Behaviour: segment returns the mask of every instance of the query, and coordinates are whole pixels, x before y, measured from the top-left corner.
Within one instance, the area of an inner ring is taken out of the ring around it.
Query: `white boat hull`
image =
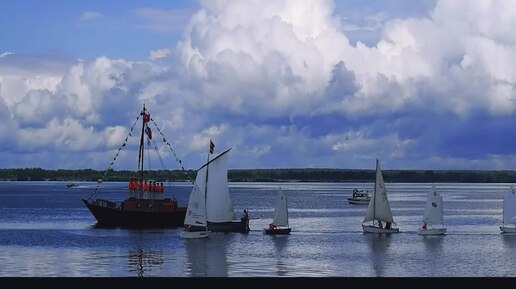
[[[446,230],[446,228],[433,228],[425,229],[419,228],[418,233],[418,234],[423,235],[440,235],[445,234]]]
[[[514,235],[512,234],[516,235],[516,227],[508,227],[500,226],[500,231],[501,229],[502,233],[507,234]]]
[[[194,239],[205,238],[209,237],[210,231],[182,231],[180,235],[181,238],[190,239]]]
[[[371,199],[358,199],[348,198],[348,202],[351,204],[364,205],[368,205],[370,200]]]
[[[392,228],[388,229],[384,228],[374,227],[370,225],[364,225],[364,224],[362,225],[364,232],[371,233],[398,233],[400,229],[396,228]]]

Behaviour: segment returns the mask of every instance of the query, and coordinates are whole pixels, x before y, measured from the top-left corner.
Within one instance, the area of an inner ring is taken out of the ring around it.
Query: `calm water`
[[[237,215],[249,208],[252,219],[250,225],[252,230],[249,235],[214,233],[209,240],[184,240],[179,237],[181,229],[151,229],[147,230],[101,229],[93,227],[95,220],[79,199],[89,196],[95,184],[85,182],[76,188],[67,188],[63,182],[0,182],[0,276],[152,276],[175,277],[202,276],[461,276],[516,276],[516,236],[501,236],[498,226],[502,223],[502,194],[509,189],[510,184],[435,184],[443,197],[447,234],[443,236],[421,236],[416,234],[422,216],[427,194],[431,184],[386,184],[392,212],[400,230],[399,234],[386,235],[366,234],[362,232],[361,223],[367,206],[348,205],[347,199],[354,187],[361,187],[365,184],[341,183],[281,183],[289,199],[289,214],[292,234],[288,236],[264,236],[261,230],[271,221],[278,183],[230,183],[230,192]],[[126,183],[106,183],[96,196],[121,201],[126,195]],[[171,188],[181,204],[186,204],[191,187],[182,183],[172,183]]]

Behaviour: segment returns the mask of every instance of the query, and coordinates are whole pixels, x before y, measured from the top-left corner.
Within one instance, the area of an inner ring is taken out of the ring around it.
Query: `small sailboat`
[[[269,228],[263,229],[263,234],[276,235],[285,235],[290,234],[291,230],[289,226],[288,219],[288,213],[287,198],[280,186],[278,192],[277,200],[272,223],[269,224]]]
[[[513,184],[509,192],[505,193],[503,203],[503,225],[499,227],[502,233],[510,235],[516,234],[516,190]]]
[[[418,234],[425,235],[440,235],[446,233],[446,228],[444,227],[443,216],[443,203],[441,195],[437,192],[434,186],[432,186],[432,190],[429,192],[426,203],[425,210],[422,222],[423,222],[422,227],[418,229]]]
[[[184,223],[186,228],[181,232],[180,236],[187,239],[202,238],[209,237],[209,232],[207,228],[206,207],[206,203],[205,190],[201,190],[195,183],[194,186],[190,195],[190,196]]]
[[[206,173],[197,173],[196,179],[190,197],[185,218],[185,230],[179,235],[183,238],[187,238],[191,239],[196,238],[205,238],[209,236],[207,221],[206,199],[208,188],[208,175],[209,157],[213,150],[214,146],[212,141],[210,139],[210,155],[209,153],[206,168]],[[204,185],[202,190],[197,186],[198,182]]]
[[[362,224],[364,232],[375,233],[396,233],[400,231],[395,225],[392,215],[382,174],[378,158],[376,161],[376,174],[375,185],[371,199],[368,205],[367,211]],[[385,222],[385,224],[381,222]]]
[[[204,164],[201,168],[197,170],[197,177],[195,182],[199,188],[206,187],[206,213],[208,230],[212,232],[234,232],[247,233],[250,231],[248,219],[236,219],[233,205],[230,197],[227,176],[227,165],[230,148],[229,148]],[[210,141],[210,153],[212,153],[214,145]]]

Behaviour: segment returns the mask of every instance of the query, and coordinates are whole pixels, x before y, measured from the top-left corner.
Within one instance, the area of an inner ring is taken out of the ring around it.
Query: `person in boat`
[[[269,224],[269,229],[272,230],[278,229],[277,228],[277,226],[272,223]]]
[[[241,217],[241,221],[245,222],[247,232],[248,231],[250,230],[249,226],[249,222],[250,216],[248,210],[244,209],[242,219]]]
[[[385,228],[387,229],[391,229],[391,223],[390,222],[386,222],[386,224]]]
[[[249,215],[246,209],[244,209],[243,212],[243,214],[241,218],[241,221],[247,221],[249,217]]]
[[[379,228],[383,229],[383,223],[379,220],[378,222]]]
[[[427,223],[425,222],[424,224],[423,222],[422,229],[426,230],[427,228]]]

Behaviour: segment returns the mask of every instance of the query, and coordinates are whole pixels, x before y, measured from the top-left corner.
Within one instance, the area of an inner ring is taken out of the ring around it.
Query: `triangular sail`
[[[185,225],[202,226],[206,227],[207,223],[206,218],[206,206],[204,192],[198,185],[199,184],[195,183],[190,196],[186,215],[184,221]],[[197,180],[199,177],[198,173]]]
[[[514,186],[513,186],[509,192],[505,193],[504,197],[503,212],[503,220],[504,224],[511,224],[515,225],[516,223],[516,194]]]
[[[273,224],[277,226],[287,226],[288,228],[288,213],[287,202],[287,198],[282,189],[280,187],[279,189],[277,198],[275,212],[274,210]]]
[[[430,225],[443,225],[443,203],[441,195],[435,190],[435,187],[432,187],[432,189],[428,194],[423,218],[423,222],[424,222]]]
[[[199,178],[199,174],[201,179],[206,179],[206,170],[209,169],[206,196],[207,220],[210,222],[231,222],[234,218],[234,208],[230,198],[227,179],[227,164],[230,148],[213,159],[207,164],[200,168],[197,173]],[[198,183],[207,183],[199,179]],[[200,184],[199,188],[203,188]]]
[[[387,222],[394,223],[387,196],[387,194],[382,174],[380,166],[378,159],[376,161],[376,174],[375,187],[370,201],[367,210],[366,214],[363,221],[364,223],[369,221],[378,220]]]

